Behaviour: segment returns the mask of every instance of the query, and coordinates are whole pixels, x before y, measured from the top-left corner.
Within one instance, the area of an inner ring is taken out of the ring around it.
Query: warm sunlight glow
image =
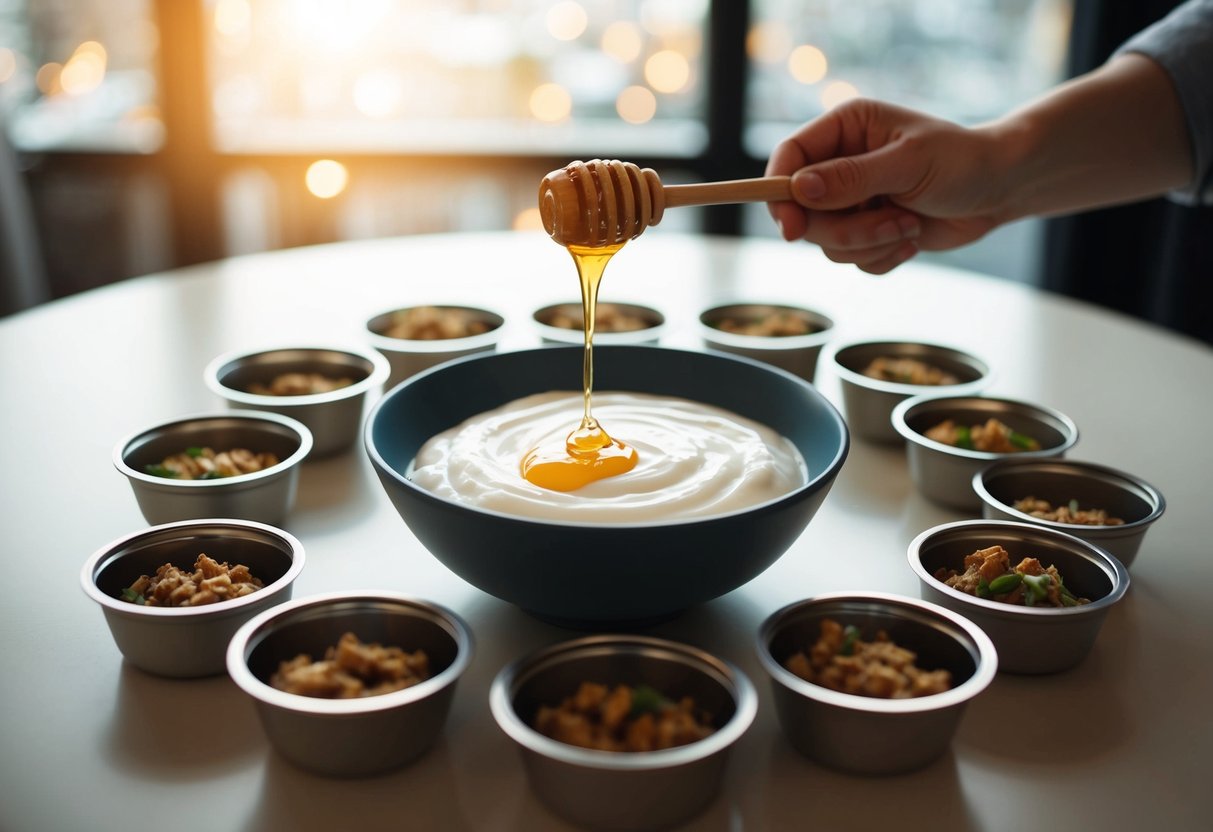
[[[844,81],[834,81],[826,86],[821,95],[821,102],[823,107],[828,110],[844,102],[860,95],[858,89],[853,85]]]
[[[515,217],[512,223],[513,230],[520,231],[530,231],[543,230],[543,225],[539,207],[532,207],[520,211]]]
[[[292,0],[283,9],[285,22],[294,29],[299,43],[320,52],[355,57],[361,55],[369,42],[391,22],[396,7],[392,0],[359,0],[355,2],[334,2],[330,0]]]
[[[247,0],[219,0],[214,9],[213,22],[216,31],[222,35],[231,38],[242,37],[248,33],[251,22],[252,12]]]
[[[312,163],[307,170],[305,179],[308,190],[318,198],[327,199],[337,196],[345,189],[349,179],[348,172],[344,165],[334,160],[324,159]]]
[[[656,113],[657,103],[656,98],[648,88],[640,86],[630,86],[621,91],[616,100],[616,111],[623,120],[632,124],[642,124],[651,120]]]
[[[788,70],[795,80],[806,85],[818,83],[826,76],[828,69],[828,63],[825,55],[819,48],[809,45],[802,45],[795,48],[791,53],[788,59]]]
[[[601,47],[603,52],[621,63],[631,63],[639,57],[643,46],[643,39],[637,24],[627,21],[616,21],[608,26],[604,32],[602,38]]]
[[[64,92],[70,95],[81,95],[91,92],[99,87],[104,79],[107,61],[107,53],[103,46],[95,41],[86,41],[80,45],[64,66],[59,76],[59,82]]]
[[[555,4],[549,9],[546,19],[548,31],[554,38],[564,41],[571,41],[581,36],[586,30],[588,19],[585,9],[580,4],[571,0],[564,0]]]
[[[572,107],[571,97],[566,89],[558,84],[548,83],[539,86],[531,93],[529,104],[532,113],[537,120],[551,123],[563,121],[569,117]]]
[[[13,77],[16,72],[17,66],[16,55],[11,49],[0,47],[0,84],[4,83]]]
[[[403,91],[400,78],[394,73],[386,71],[376,71],[362,74],[354,82],[352,93],[354,104],[357,110],[368,117],[382,119],[397,115],[403,98]]]
[[[671,50],[663,50],[653,54],[645,63],[645,78],[652,88],[661,93],[675,93],[686,87],[690,78],[690,67],[685,55]]]
[[[38,88],[44,95],[50,96],[62,92],[60,77],[63,67],[60,63],[50,62],[40,67],[35,76],[35,81]]]
[[[747,53],[752,60],[762,63],[777,64],[783,61],[791,49],[793,43],[786,24],[774,22],[763,22],[752,27],[747,35],[746,44]]]

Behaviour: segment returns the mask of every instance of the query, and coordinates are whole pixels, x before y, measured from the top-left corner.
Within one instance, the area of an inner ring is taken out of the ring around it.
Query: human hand
[[[785,240],[803,239],[818,244],[833,262],[852,263],[871,274],[884,274],[914,256],[920,250],[951,249],[976,240],[997,226],[998,182],[992,161],[997,157],[993,132],[967,128],[874,100],[858,99],[844,103],[802,127],[775,148],[766,167],[766,175],[791,175],[794,201],[768,204]]]

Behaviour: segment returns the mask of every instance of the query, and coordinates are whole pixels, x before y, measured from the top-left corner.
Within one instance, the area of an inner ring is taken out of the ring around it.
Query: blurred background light
[[[648,88],[641,86],[630,86],[620,92],[616,102],[616,109],[618,114],[622,119],[630,124],[639,125],[651,121],[657,112],[657,99]]]
[[[308,168],[305,175],[306,186],[311,193],[320,199],[330,199],[340,194],[345,190],[349,180],[349,175],[345,166],[339,162],[329,159],[324,159],[313,162]]]

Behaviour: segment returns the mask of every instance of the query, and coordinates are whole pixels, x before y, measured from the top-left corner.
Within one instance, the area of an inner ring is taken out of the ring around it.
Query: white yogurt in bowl
[[[640,393],[594,392],[594,416],[613,437],[637,449],[640,460],[633,470],[566,492],[545,489],[528,482],[521,474],[520,463],[532,448],[563,443],[564,437],[580,423],[584,400],[581,392],[559,391],[529,395],[475,416],[431,438],[419,451],[407,475],[416,484],[446,499],[520,517],[598,523],[634,523],[715,516],[735,512],[786,495],[806,483],[809,474],[802,456],[790,441],[762,424],[720,408],[683,399]]]

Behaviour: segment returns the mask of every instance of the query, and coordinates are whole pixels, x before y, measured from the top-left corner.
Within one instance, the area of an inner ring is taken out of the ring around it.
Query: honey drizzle
[[[592,414],[593,371],[593,347],[598,289],[607,264],[627,241],[594,245],[569,244],[567,248],[575,263],[581,288],[584,336],[583,365],[583,415],[579,426],[567,436],[563,453],[532,449],[521,463],[521,474],[530,482],[551,490],[572,491],[599,479],[625,473],[636,466],[638,459],[635,449],[612,438]],[[595,194],[599,191],[589,179],[594,179],[611,194],[611,175],[599,177],[594,169],[589,177],[582,177],[581,208],[588,218],[590,229],[597,229],[605,222],[609,228],[615,221],[612,198],[606,202],[607,208],[601,214]],[[613,171],[614,175],[628,176],[626,171]]]

